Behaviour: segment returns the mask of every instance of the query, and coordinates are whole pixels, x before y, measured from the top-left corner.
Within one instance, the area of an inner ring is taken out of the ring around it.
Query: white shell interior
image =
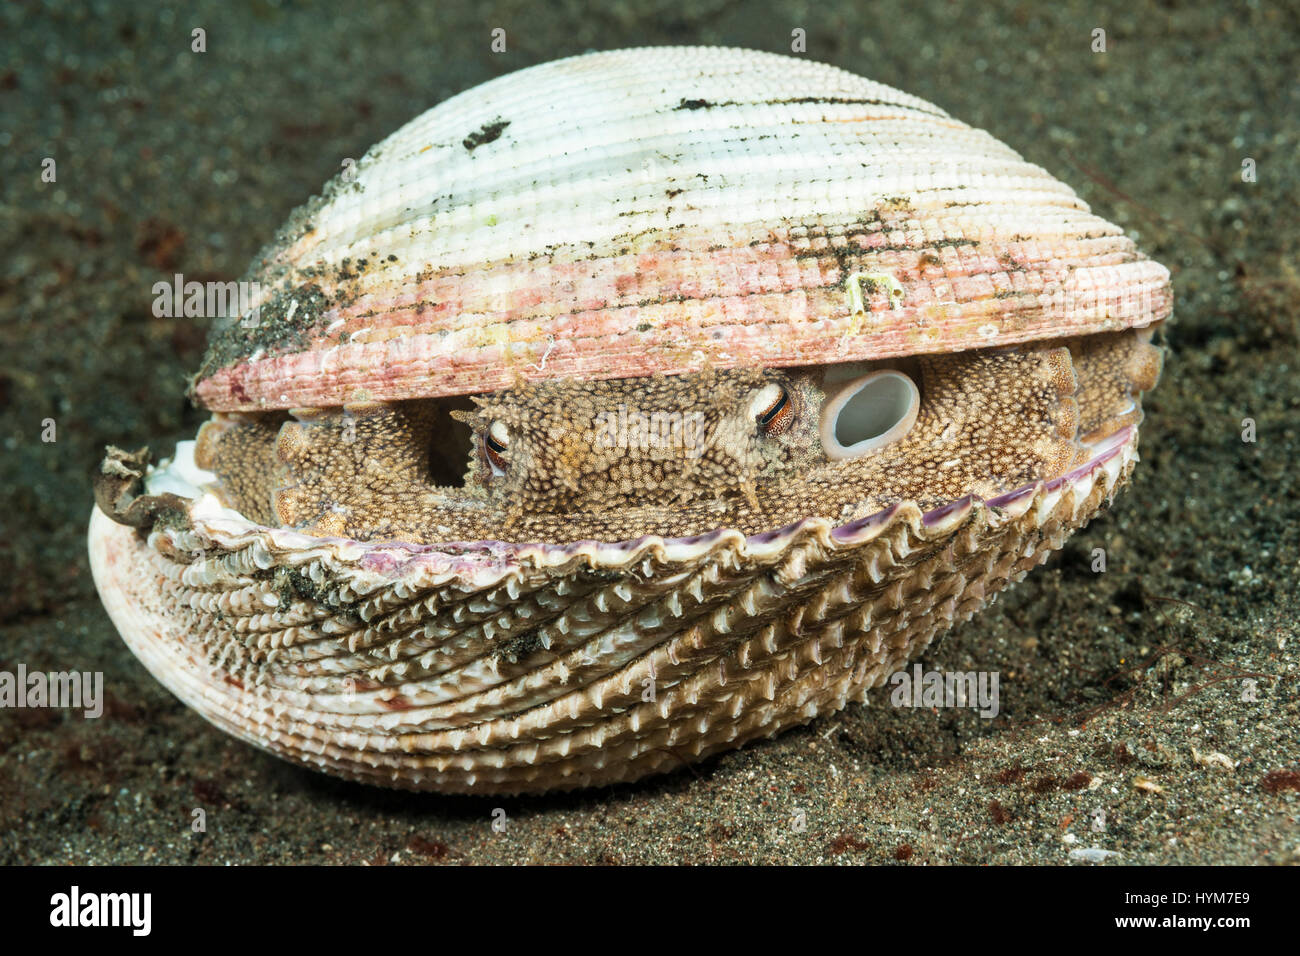
[[[175,452],[171,459],[165,459],[155,467],[151,467],[145,477],[145,490],[147,494],[156,495],[171,493],[184,498],[196,498],[202,495],[204,487],[216,486],[220,482],[216,473],[199,468],[194,461],[195,440],[178,441]]]
[[[910,377],[896,370],[881,370],[852,380],[828,397],[822,408],[820,426],[820,436],[826,455],[833,460],[854,458],[890,444],[907,434],[916,422],[920,404],[920,392]]]

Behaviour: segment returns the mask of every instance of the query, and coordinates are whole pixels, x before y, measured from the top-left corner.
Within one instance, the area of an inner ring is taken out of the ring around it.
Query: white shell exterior
[[[249,275],[267,291],[256,326],[230,323],[214,337],[214,350],[195,391],[207,406],[220,410],[278,408],[492,391],[524,379],[621,377],[722,367],[812,364],[978,347],[1153,323],[1171,311],[1167,270],[1141,255],[1120,228],[1093,215],[1072,190],[985,132],[960,123],[932,104],[836,68],[798,58],[733,49],[691,47],[601,52],[541,65],[480,85],[433,108],[373,148],[357,166],[355,182],[339,181],[297,215]]]

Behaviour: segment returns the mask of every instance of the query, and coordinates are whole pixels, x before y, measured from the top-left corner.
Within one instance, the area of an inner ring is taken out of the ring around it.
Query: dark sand
[[[0,862],[614,862],[1069,863],[1072,848],[1113,850],[1109,863],[1300,863],[1296,587],[1300,550],[1295,463],[1300,452],[1296,156],[1300,154],[1300,22],[1294,5],[1258,3],[1209,12],[1154,2],[1074,5],[998,3],[965,14],[949,3],[666,2],[605,7],[573,1],[555,4],[430,3],[422,13],[347,3],[334,15],[271,2],[206,3],[187,13],[153,3],[0,7],[3,207],[0,217],[0,490],[0,670],[102,670],[110,704],[100,721],[57,710],[0,711]],[[83,548],[92,470],[107,442],[168,454],[203,418],[184,398],[185,376],[200,363],[204,329],[192,321],[153,318],[151,284],[162,278],[234,279],[282,221],[352,157],[443,97],[510,70],[591,48],[709,42],[788,52],[793,27],[807,30],[808,53],[926,98],[1000,138],[1066,181],[1173,271],[1178,302],[1163,382],[1148,400],[1140,466],[1131,489],[1048,565],[926,655],[926,667],[1000,671],[1003,714],[987,722],[968,712],[893,710],[886,694],[801,729],[646,784],[544,799],[463,799],[365,789],[294,768],[215,731],[153,681],[122,645],[94,593]],[[509,53],[490,53],[489,30],[507,29]],[[190,53],[190,30],[206,28],[208,53]],[[57,184],[39,182],[42,158],[57,159]],[[192,809],[206,810],[207,833],[191,833]],[[1107,53],[1090,51],[1095,27],[1107,30]],[[1107,550],[1107,572],[1089,570],[1095,547]],[[1243,158],[1257,161],[1258,182],[1242,182]],[[1245,417],[1257,422],[1258,442],[1241,441]],[[44,419],[55,419],[57,442],[40,441]],[[497,806],[509,816],[504,834],[489,826]]]

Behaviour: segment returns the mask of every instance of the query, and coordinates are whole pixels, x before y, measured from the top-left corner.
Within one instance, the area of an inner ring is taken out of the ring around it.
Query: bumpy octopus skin
[[[1162,357],[1144,329],[914,359],[910,362],[878,364],[911,372],[922,396],[915,424],[901,439],[862,457],[829,461],[818,438],[817,413],[825,397],[820,369],[705,372],[689,376],[524,385],[464,402],[417,400],[257,415],[219,414],[200,431],[195,463],[216,473],[223,502],[258,523],[296,528],[312,535],[411,542],[628,540],[647,534],[681,538],[728,526],[751,535],[817,514],[843,523],[907,500],[927,510],[970,494],[986,497],[1062,473],[1090,458],[1087,446],[1141,419],[1140,393],[1155,385]],[[608,440],[606,429],[621,409],[676,417],[672,440],[648,447]],[[441,449],[463,446],[465,425],[472,429],[470,458],[462,487],[439,481],[450,472]],[[769,398],[778,384],[790,405],[781,411],[781,428],[767,431],[755,421],[756,400]],[[508,436],[508,448],[491,438],[494,424]]]

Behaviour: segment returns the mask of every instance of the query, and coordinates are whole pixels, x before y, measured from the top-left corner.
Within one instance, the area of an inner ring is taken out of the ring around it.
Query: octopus
[[[423,542],[488,540],[494,537],[554,542],[633,539],[650,527],[664,537],[691,537],[725,526],[753,535],[818,514],[842,524],[909,500],[928,510],[972,494],[990,499],[1005,490],[1062,474],[1089,459],[1093,444],[1141,420],[1140,394],[1157,384],[1162,355],[1145,329],[916,359],[903,369],[854,364],[816,369],[709,371],[687,376],[526,384],[472,400],[473,411],[436,399],[293,410],[285,415],[219,415],[199,433],[195,463],[220,477],[218,493],[227,506],[255,520],[319,536]],[[857,383],[856,401],[827,419],[827,397]],[[870,386],[886,375],[916,384],[901,397]],[[453,450],[468,447],[467,461],[459,461]]]

